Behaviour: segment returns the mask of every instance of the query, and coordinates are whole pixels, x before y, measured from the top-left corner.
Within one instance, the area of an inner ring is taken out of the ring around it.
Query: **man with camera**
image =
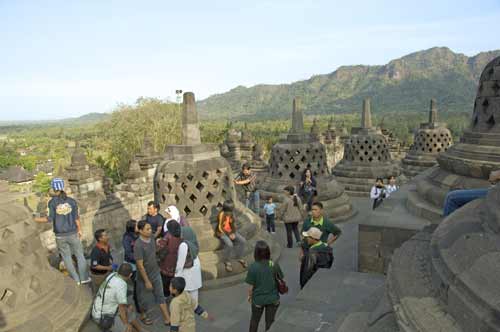
[[[383,201],[387,196],[386,188],[385,187],[382,178],[377,178],[375,184],[372,188],[370,193],[370,197],[373,201],[373,210],[374,210],[379,206],[380,206]]]

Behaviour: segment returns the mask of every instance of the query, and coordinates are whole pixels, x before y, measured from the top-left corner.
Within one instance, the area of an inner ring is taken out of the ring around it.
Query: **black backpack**
[[[334,258],[333,253],[333,249],[329,246],[321,250],[319,250],[314,253],[315,255],[316,267],[319,268],[324,268],[329,269],[333,266]]]

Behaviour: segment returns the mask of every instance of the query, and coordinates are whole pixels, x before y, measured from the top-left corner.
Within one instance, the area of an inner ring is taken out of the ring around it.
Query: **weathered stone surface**
[[[0,190],[0,293],[0,309],[4,317],[4,325],[0,326],[1,330],[6,332],[35,331],[60,332],[77,331],[87,317],[91,301],[90,291],[85,287],[78,287],[74,281],[50,267],[47,257],[47,251],[43,247],[39,237],[40,228],[33,222],[29,211],[15,202],[5,190]]]
[[[292,128],[286,138],[281,140],[272,148],[270,160],[270,174],[264,181],[260,188],[264,192],[264,196],[272,194],[278,197],[283,194],[283,188],[289,185],[294,186],[298,188],[304,171],[309,168],[316,178],[318,195],[316,199],[324,204],[325,208],[325,212],[330,218],[343,219],[350,217],[353,213],[352,206],[349,199],[345,194],[343,188],[331,176],[327,163],[326,150],[324,145],[313,135],[305,133],[303,129],[303,122],[302,113],[299,107],[299,102],[297,97],[293,104],[292,121]]]
[[[197,143],[189,145],[172,145],[167,147],[165,159],[159,163],[154,178],[154,187],[155,201],[159,202],[162,206],[175,205],[187,219],[197,234],[200,245],[200,258],[205,279],[214,279],[229,276],[243,272],[243,269],[239,269],[240,264],[234,264],[234,273],[227,273],[224,268],[221,249],[222,245],[221,241],[215,237],[216,217],[225,200],[233,200],[236,204],[235,214],[239,231],[248,240],[246,253],[250,261],[252,259],[250,250],[254,245],[256,240],[269,236],[261,232],[260,218],[238,202],[233,181],[233,175],[230,164],[223,158],[215,145]],[[183,113],[190,113],[189,116],[183,114],[183,119],[197,119],[196,109],[190,103],[195,101],[190,99],[193,93],[186,93]],[[191,121],[191,127],[183,126],[184,130],[199,131],[197,122]],[[279,245],[275,245],[273,254],[279,256]],[[246,133],[243,138],[247,144],[250,138]]]
[[[334,167],[333,172],[337,181],[344,185],[346,192],[352,195],[360,195],[364,196],[368,194],[377,177],[386,178],[390,176],[399,176],[400,170],[396,163],[392,160],[386,138],[381,132],[371,125],[371,121],[370,104],[369,100],[365,100],[363,105],[362,122],[360,128],[353,128],[350,138],[345,143],[345,147],[344,158]]]
[[[196,145],[201,144],[201,137],[198,124],[198,114],[196,111],[195,97],[193,92],[189,92],[184,94],[183,99],[182,130],[182,145]]]
[[[404,174],[408,177],[413,177],[423,171],[437,164],[436,158],[441,152],[445,152],[452,144],[452,137],[451,133],[446,127],[446,123],[439,123],[437,120],[437,108],[435,100],[431,100],[429,115],[429,122],[420,124],[420,129],[415,132],[414,140],[414,144],[410,147],[410,151],[402,161]]]
[[[490,186],[487,180],[491,171],[500,169],[500,120],[500,90],[493,87],[499,84],[495,75],[500,69],[500,57],[497,57],[486,66],[481,76],[469,128],[465,130],[459,142],[437,156],[439,167],[428,173],[426,177],[420,181],[417,188],[420,198],[425,200],[441,210],[447,192],[454,189],[465,189],[485,187]],[[408,204],[415,204],[411,199]]]
[[[333,117],[331,117],[329,121],[327,130],[322,134],[320,138],[320,142],[324,145],[326,150],[327,164],[329,170],[331,171],[335,165],[343,159],[344,151],[344,141],[342,136],[343,134],[342,128],[335,128],[333,121]]]

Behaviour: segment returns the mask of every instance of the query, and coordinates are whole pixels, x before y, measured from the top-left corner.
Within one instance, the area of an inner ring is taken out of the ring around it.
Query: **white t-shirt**
[[[198,289],[202,287],[202,283],[201,266],[199,258],[194,259],[193,263],[193,267],[189,268],[184,268],[184,267],[188,252],[188,246],[186,242],[182,242],[179,246],[178,253],[176,268],[175,277],[183,277],[186,282],[185,291],[193,291]]]
[[[382,193],[383,191],[382,189],[375,186],[374,185],[371,189],[370,196],[371,199],[378,199]]]
[[[113,273],[108,276],[99,289],[95,297],[92,309],[92,316],[95,320],[99,320],[101,317],[101,312],[105,315],[114,315],[117,311],[119,304],[127,304],[127,285],[126,281],[121,278],[117,273]],[[104,295],[104,305],[102,297],[104,290],[104,285],[107,283],[106,291]]]
[[[397,185],[390,185],[390,184],[386,186],[387,197],[389,197],[391,193],[392,193],[398,190],[399,189]]]

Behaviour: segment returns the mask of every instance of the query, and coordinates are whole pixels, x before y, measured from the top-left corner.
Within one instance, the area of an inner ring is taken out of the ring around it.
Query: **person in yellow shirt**
[[[170,287],[170,292],[174,297],[170,304],[171,321],[170,326],[170,332],[196,332],[196,323],[194,315],[195,313],[207,320],[213,321],[213,318],[187,293],[183,291],[186,285],[184,278],[180,277],[176,277],[171,280]]]

